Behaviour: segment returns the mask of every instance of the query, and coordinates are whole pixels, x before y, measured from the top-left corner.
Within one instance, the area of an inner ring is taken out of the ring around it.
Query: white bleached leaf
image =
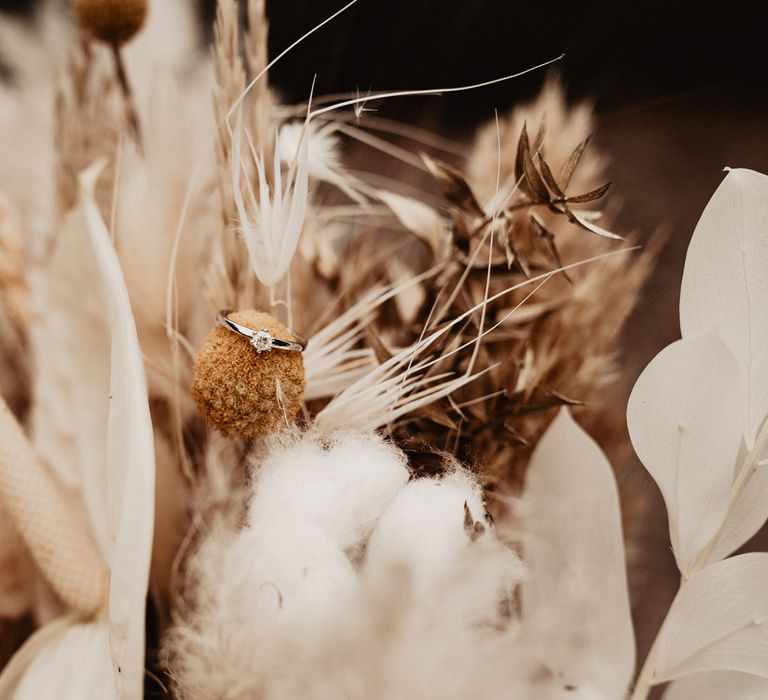
[[[634,645],[630,619],[618,498],[612,471],[600,449],[575,423],[566,408],[562,410],[540,442],[531,459],[524,498],[528,531],[524,543],[525,559],[531,570],[530,580],[523,587],[523,615],[529,620],[539,618],[550,619],[553,614],[558,618],[557,629],[573,629],[576,636],[570,640],[564,635],[563,644],[572,643],[561,661],[566,678],[579,686],[586,680],[597,685],[609,697],[621,697],[630,679],[634,664]]]
[[[558,663],[557,671],[571,684],[579,686],[589,682],[609,698],[623,697],[634,671],[635,652],[627,586],[618,494],[612,469],[598,446],[575,422],[567,409],[563,408],[539,442],[531,458],[523,499],[525,512],[524,559],[531,573],[523,585],[523,616],[526,624],[545,626],[556,617],[556,633],[549,627],[550,636],[539,641],[548,663]]]
[[[44,698],[52,698],[92,700],[115,700],[119,698],[109,647],[109,632],[106,620],[87,623],[79,622],[73,617],[67,616],[45,626],[30,637],[5,668],[0,679],[0,696],[6,700],[40,700]]]
[[[744,430],[748,447],[752,446],[759,426],[768,412],[768,322],[768,227],[768,177],[750,170],[738,169],[729,172],[708,203],[695,229],[687,254],[681,291],[680,316],[682,335],[686,337],[716,332],[733,353],[742,369],[748,392]]]
[[[31,327],[31,349],[34,371],[34,398],[31,416],[31,436],[36,452],[69,491],[78,495],[77,507],[82,507],[104,560],[108,560],[107,516],[103,498],[106,488],[106,447],[104,437],[107,425],[109,369],[109,334],[100,281],[81,206],[64,216],[49,258],[33,279],[34,304],[37,320]],[[56,352],[51,352],[51,338],[56,338]]]
[[[768,697],[768,679],[750,674],[727,671],[712,671],[693,674],[679,679],[673,682],[664,693],[663,700],[722,700],[726,698],[730,700],[763,700]]]
[[[654,683],[669,680],[697,671],[714,670],[732,670],[768,677],[768,553],[751,553],[730,558],[714,564],[691,577],[682,588],[669,613],[659,634],[654,679]]]
[[[145,608],[153,533],[155,472],[154,444],[142,358],[127,290],[113,245],[93,196],[94,186],[101,167],[98,163],[81,176],[81,199],[87,226],[102,282],[106,311],[110,321],[111,345],[110,401],[106,436],[106,456],[107,486],[104,506],[108,513],[110,585],[108,608],[109,626],[109,643],[121,683],[120,696],[128,699],[141,698],[143,685]]]
[[[741,440],[741,409],[744,404],[739,368],[727,347],[714,334],[677,341],[660,352],[638,378],[629,400],[627,415],[629,432],[636,453],[661,490],[669,516],[671,541],[679,569],[685,576],[700,552],[719,528],[727,511],[736,460]]]
[[[736,501],[725,523],[709,558],[710,563],[720,560],[732,553],[759,531],[768,516],[768,468],[760,466],[753,475]]]

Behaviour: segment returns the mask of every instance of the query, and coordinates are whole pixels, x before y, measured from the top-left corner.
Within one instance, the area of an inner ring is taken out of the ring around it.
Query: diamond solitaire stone
[[[260,331],[256,331],[250,341],[251,344],[259,354],[270,350],[272,346],[273,336],[265,329]]]

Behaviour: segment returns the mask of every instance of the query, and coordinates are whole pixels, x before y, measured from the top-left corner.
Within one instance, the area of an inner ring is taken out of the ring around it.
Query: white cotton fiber
[[[236,597],[240,602],[240,614],[263,631],[266,626],[299,626],[308,637],[316,627],[333,619],[356,594],[357,576],[349,560],[322,531],[303,523],[295,523],[288,529],[276,523],[274,527],[245,528],[235,538],[226,552],[220,576],[228,598]]]
[[[412,482],[401,492],[384,514],[371,537],[366,562],[367,569],[377,575],[382,568],[405,568],[416,590],[428,590],[437,581],[447,576],[455,568],[457,561],[471,541],[465,524],[466,516],[465,503],[473,522],[488,528],[480,488],[466,471],[456,470],[441,478],[419,479]]]
[[[332,700],[339,698],[396,698],[406,700],[515,697],[524,700],[541,700],[525,693],[518,666],[526,664],[528,650],[519,646],[512,594],[525,572],[519,558],[493,534],[486,520],[481,490],[471,473],[456,466],[443,477],[410,481],[403,453],[375,434],[344,433],[324,442],[312,434],[292,435],[275,445],[253,469],[253,495],[244,529],[211,528],[187,566],[195,586],[164,645],[178,695],[186,700],[258,698],[265,700]]]
[[[255,496],[250,508],[250,518],[253,524],[273,521],[306,521],[318,527],[342,550],[355,547],[365,540],[383,511],[408,481],[409,475],[404,455],[399,449],[374,434],[341,433],[323,442],[308,434],[286,447],[274,450],[258,470]]]

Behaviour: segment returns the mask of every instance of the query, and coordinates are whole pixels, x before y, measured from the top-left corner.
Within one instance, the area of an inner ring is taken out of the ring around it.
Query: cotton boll
[[[322,531],[309,525],[286,521],[275,521],[269,528],[263,524],[243,530],[235,539],[226,554],[221,578],[224,588],[229,590],[226,597],[240,601],[240,615],[245,622],[262,631],[270,625],[278,626],[295,625],[308,635],[312,629],[332,619],[354,594],[357,583],[354,570],[348,559]]]
[[[480,487],[468,472],[457,468],[442,479],[423,479],[414,481],[405,488],[382,517],[371,537],[365,563],[365,573],[369,580],[390,580],[399,575],[403,595],[411,595],[414,608],[412,622],[419,628],[427,629],[434,624],[441,625],[449,635],[465,635],[467,626],[506,624],[503,613],[508,606],[514,588],[526,574],[519,557],[493,535],[486,520]]]
[[[401,451],[375,434],[350,433],[335,434],[327,444],[312,435],[303,436],[293,444],[275,448],[260,467],[257,478],[256,493],[250,509],[250,517],[255,522],[268,522],[272,520],[310,522],[322,530],[342,551],[356,546],[366,539],[382,512],[407,482],[409,475],[405,458]]]
[[[450,575],[458,560],[470,543],[471,531],[480,533],[480,528],[474,529],[475,522],[487,527],[481,492],[476,482],[465,472],[457,470],[440,479],[421,479],[411,482],[399,495],[383,515],[371,537],[366,564],[369,571],[378,576],[382,568],[405,567],[411,577],[415,589],[427,591],[440,580]],[[464,527],[469,518],[472,522],[471,527]]]
[[[356,599],[358,587],[356,575],[349,561],[321,531],[302,522],[282,521],[234,531],[222,521],[215,525],[189,563],[188,578],[195,583],[188,593],[188,605],[178,609],[177,623],[164,640],[164,654],[176,686],[177,696],[190,700],[261,698],[275,697],[267,692],[285,672],[295,673],[307,667],[306,658],[334,637],[334,625],[343,614],[348,602]]]

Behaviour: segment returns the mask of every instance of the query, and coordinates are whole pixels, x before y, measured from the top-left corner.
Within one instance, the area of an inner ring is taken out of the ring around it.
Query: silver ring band
[[[230,309],[220,310],[217,316],[217,323],[225,328],[249,339],[250,343],[259,354],[274,349],[295,352],[303,352],[306,347],[306,340],[292,330],[288,329],[297,340],[296,342],[274,337],[267,329],[255,330],[231,320],[229,316],[234,310]]]

